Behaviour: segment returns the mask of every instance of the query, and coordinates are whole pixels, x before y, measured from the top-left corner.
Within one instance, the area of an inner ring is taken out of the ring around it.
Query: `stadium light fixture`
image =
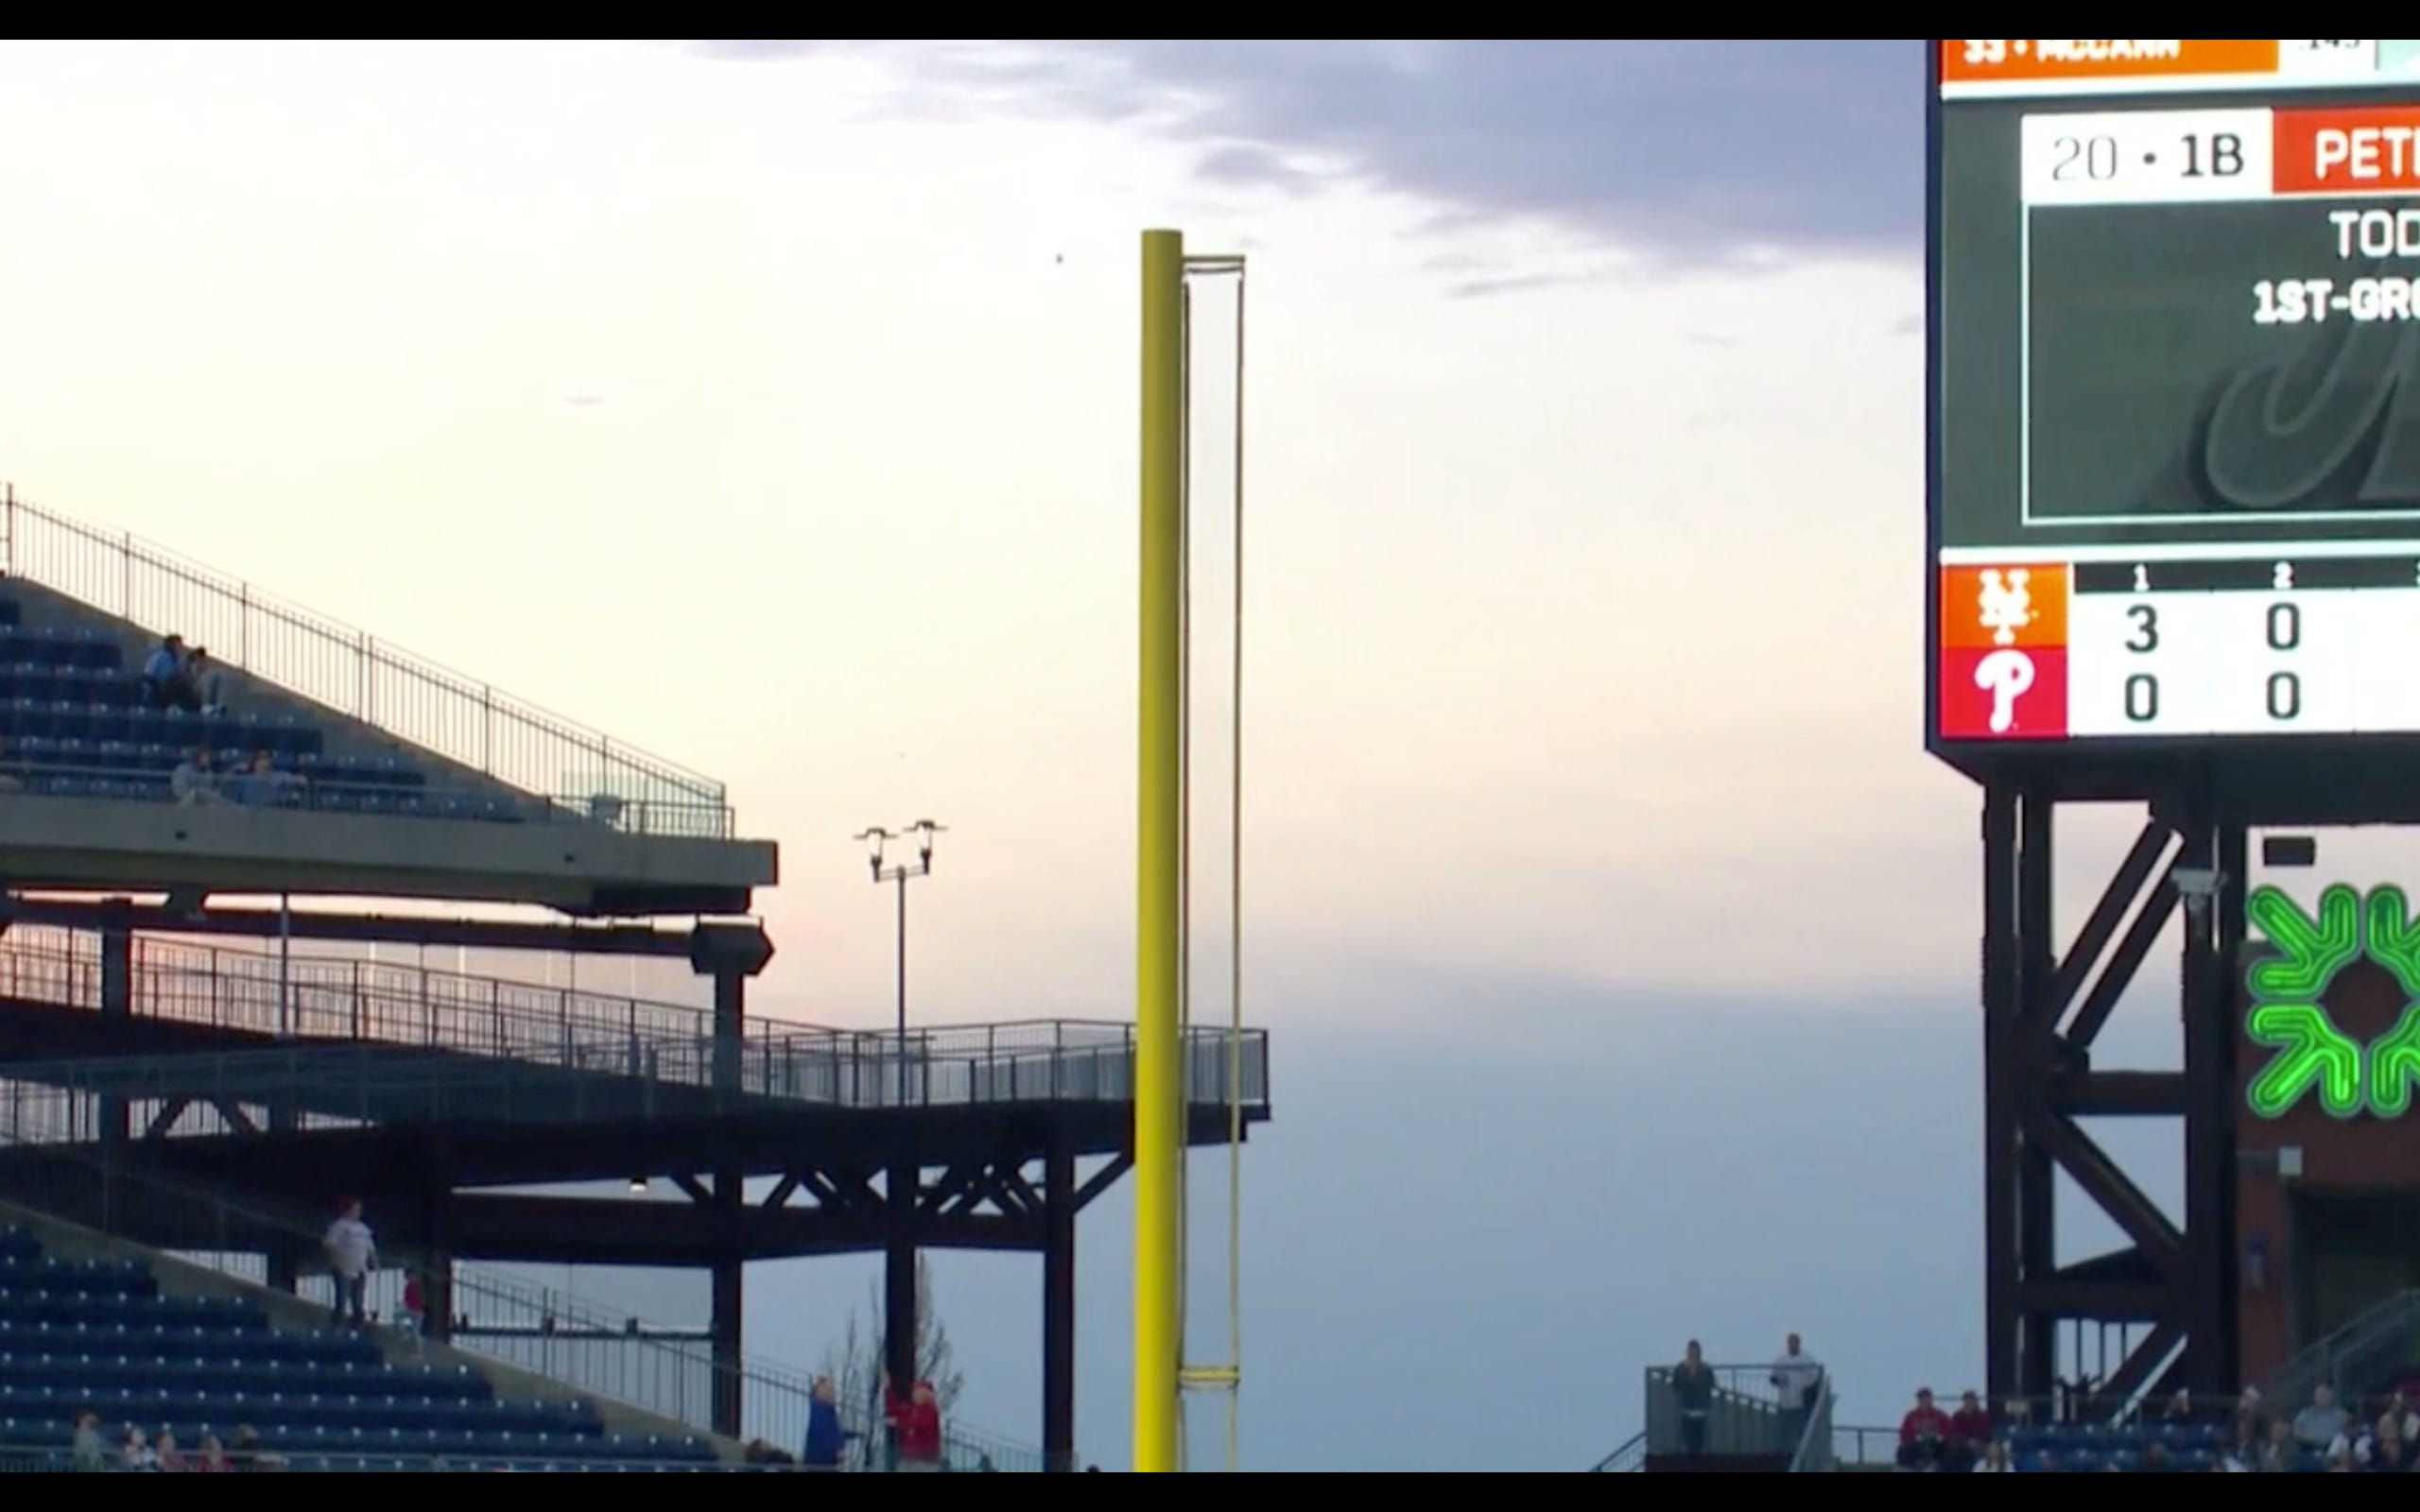
[[[875,885],[893,884],[897,888],[895,1040],[893,1052],[897,1065],[896,1083],[899,1107],[908,1103],[908,933],[907,883],[931,872],[935,836],[947,827],[927,818],[917,820],[896,832],[881,827],[869,827],[855,837],[868,846],[871,876]],[[913,838],[916,843],[916,860],[886,864],[886,846],[889,841]]]

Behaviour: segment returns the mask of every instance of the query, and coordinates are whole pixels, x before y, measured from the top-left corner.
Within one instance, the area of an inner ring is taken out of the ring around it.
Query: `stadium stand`
[[[386,1471],[442,1463],[457,1469],[513,1466],[553,1469],[713,1469],[718,1460],[704,1438],[609,1434],[594,1404],[503,1399],[486,1374],[467,1365],[390,1363],[374,1333],[343,1330],[298,1331],[273,1328],[265,1309],[246,1297],[164,1297],[152,1272],[136,1261],[55,1259],[26,1228],[0,1228],[0,1442],[22,1456],[32,1446],[56,1445],[54,1469],[72,1469],[71,1427],[87,1411],[98,1417],[101,1441],[112,1452],[136,1432],[147,1440],[164,1432],[183,1446],[243,1440],[292,1469]]]
[[[234,672],[220,674],[228,688],[225,707],[210,715],[147,706],[139,670],[147,649],[143,633],[56,594],[18,583],[0,597],[0,769],[32,794],[168,802],[177,767],[199,752],[220,780],[213,796],[231,801],[399,817],[424,816],[509,823],[548,816],[554,805],[463,769],[429,770],[430,764],[337,715]],[[239,775],[262,752],[287,782],[243,783]]]

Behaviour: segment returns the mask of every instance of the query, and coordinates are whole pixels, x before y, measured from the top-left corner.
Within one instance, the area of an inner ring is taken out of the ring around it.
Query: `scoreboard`
[[[1928,385],[1931,737],[1937,747],[2420,733],[2420,41],[1954,40],[1936,43],[1930,118]]]

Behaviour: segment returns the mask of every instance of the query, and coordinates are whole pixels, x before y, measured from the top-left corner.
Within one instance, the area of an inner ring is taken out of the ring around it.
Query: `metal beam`
[[[1080,1212],[1109,1189],[1132,1167],[1132,1152],[1120,1152],[1091,1177],[1084,1179],[1076,1194],[1075,1206]]]
[[[2148,1283],[2066,1279],[2056,1276],[2025,1280],[2019,1286],[2026,1311],[2058,1318],[2110,1322],[2158,1322],[2167,1305],[2163,1288],[2157,1282]]]
[[[2129,909],[2137,902],[2173,837],[2173,831],[2156,818],[2148,820],[2059,966],[2053,988],[2055,1006],[2050,1016],[2055,1022],[2072,1006],[2104,956]]]
[[[2184,1235],[2095,1141],[2070,1121],[2039,1109],[2028,1109],[2024,1126],[2029,1137],[2045,1147],[2093,1201],[2134,1241],[2149,1263],[2163,1275],[2171,1273],[2183,1252]]]
[[[2183,1116],[2186,1111],[2187,1078],[2178,1072],[2091,1071],[2068,1075],[2058,1083],[2052,1100],[2056,1110],[2070,1117],[2114,1117]]]
[[[296,911],[290,914],[290,936],[298,939],[686,959],[691,954],[691,932],[637,925],[573,925]],[[96,931],[109,922],[143,933],[275,938],[280,931],[279,915],[275,910],[209,907],[194,912],[113,899],[80,901],[13,896],[6,903],[7,914],[15,921]]]
[[[2177,906],[2180,895],[2173,879],[2173,866],[2163,874],[2083,1005],[2066,1029],[2068,1043],[2088,1050],[2106,1024]]]
[[[707,1265],[719,1255],[735,1252],[750,1261],[882,1251],[892,1231],[890,1213],[831,1212],[796,1205],[776,1209],[681,1206],[675,1212],[660,1202],[458,1194],[449,1202],[455,1251],[458,1258],[632,1265]],[[1042,1219],[980,1214],[945,1219],[921,1214],[908,1221],[916,1247],[959,1250],[1040,1251],[1047,1235]]]

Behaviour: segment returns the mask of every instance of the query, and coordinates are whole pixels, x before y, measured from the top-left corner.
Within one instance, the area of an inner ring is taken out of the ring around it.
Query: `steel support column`
[[[890,1167],[886,1177],[886,1202],[891,1224],[885,1248],[883,1359],[896,1389],[905,1395],[917,1378],[916,1342],[918,1326],[917,1250],[914,1241],[914,1222],[921,1186],[921,1173],[915,1166],[903,1164]]]
[[[445,1342],[451,1338],[455,1314],[453,1195],[450,1160],[441,1138],[429,1145],[422,1174],[424,1262],[416,1265],[422,1284],[424,1335],[433,1341]]]
[[[1981,830],[1983,856],[1983,919],[1980,987],[1984,1024],[1984,1129],[1983,1133],[1986,1330],[1985,1390],[1994,1400],[2026,1396],[2022,1284],[2025,1255],[2020,1200],[2022,1027],[2020,1023],[2018,916],[2019,796],[2012,787],[1985,788]]]
[[[104,905],[101,914],[98,1010],[101,1016],[121,1025],[133,1015],[133,934],[129,922],[129,910],[121,902]],[[104,1092],[99,1103],[99,1137],[106,1149],[124,1145],[130,1134],[129,1107],[123,1096]]]
[[[2219,891],[2208,904],[2188,908],[2182,965],[2184,1057],[2186,1073],[2184,1304],[2179,1318],[2187,1345],[2177,1384],[2208,1393],[2232,1393],[2238,1384],[2235,1222],[2237,1186],[2236,979],[2242,966],[2246,921],[2248,835],[2241,825],[2219,826],[2199,816],[2186,830],[2187,865],[2218,871]]]
[[[1063,1136],[1054,1139],[1046,1163],[1043,1328],[1043,1447],[1046,1470],[1069,1473],[1077,1469],[1075,1450],[1076,1372],[1076,1230],[1080,1197],[1074,1151]]]
[[[1985,1046],[1986,1383],[1994,1397],[2048,1396],[2058,1373],[2058,1324],[2079,1319],[2148,1326],[2103,1388],[2116,1392],[2152,1384],[2173,1351],[2184,1348],[2165,1383],[2217,1394],[2237,1386],[2234,1240],[2237,974],[2246,925],[2247,832],[2240,823],[2221,823],[2199,795],[2172,795],[2159,804],[2064,957],[2059,950],[2053,891],[2055,800],[2018,782],[1988,783],[1983,800],[1984,906],[1981,981]],[[2189,901],[2179,1006],[2185,1066],[2182,1074],[2096,1070],[2092,1046],[2182,899],[2181,871],[2218,872],[2216,896]],[[2185,1122],[2185,1223],[2180,1229],[2076,1120],[2083,1116],[2173,1116]],[[2054,1171],[2060,1170],[2133,1241],[2118,1253],[2061,1264],[2053,1224]]]
[[[762,930],[751,925],[700,925],[691,933],[690,956],[694,971],[714,978],[714,1087],[719,1097],[735,1097],[745,1085],[745,1020],[747,981],[760,972],[772,957],[772,947]],[[713,1379],[711,1416],[716,1433],[739,1437],[744,1421],[743,1257],[735,1247],[717,1256],[710,1266],[710,1351]],[[735,1234],[745,1199],[742,1171],[727,1164],[713,1170],[711,1193],[721,1232]]]
[[[2060,1006],[2050,998],[2058,974],[2054,907],[2054,805],[2034,792],[2019,798],[2016,885],[2017,1016],[2024,1043],[2038,1047],[2045,1018],[2054,1022]],[[2055,1166],[2049,1152],[2034,1140],[2023,1139],[2016,1151],[2016,1193],[2021,1266],[2026,1278],[2048,1275],[2057,1265],[2055,1232]],[[2047,1397],[2056,1380],[2057,1327],[2052,1314],[2030,1310],[2020,1326],[2018,1382],[2028,1397]]]

